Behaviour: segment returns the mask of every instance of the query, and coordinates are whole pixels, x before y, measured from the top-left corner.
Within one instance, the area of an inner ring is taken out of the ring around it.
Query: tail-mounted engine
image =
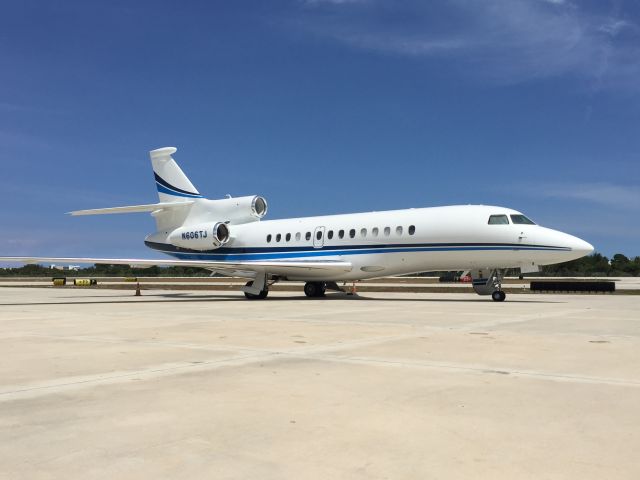
[[[212,223],[180,227],[169,234],[167,238],[168,242],[175,246],[197,250],[207,250],[216,249],[226,244],[230,239],[230,231],[228,225],[222,222]]]
[[[268,208],[267,202],[262,196],[252,196],[236,197],[213,200],[203,199],[199,200],[192,205],[188,218],[188,223],[202,223],[203,220],[210,219],[215,219],[233,224],[237,224],[248,223],[258,221],[266,215]]]
[[[245,196],[244,197],[228,198],[217,200],[211,200],[208,202],[210,207],[212,207],[222,215],[222,218],[230,220],[234,223],[242,223],[255,221],[260,219],[266,215],[268,207],[267,202],[262,196]]]

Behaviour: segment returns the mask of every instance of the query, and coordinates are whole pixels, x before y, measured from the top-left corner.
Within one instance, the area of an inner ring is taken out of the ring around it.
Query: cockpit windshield
[[[534,222],[524,215],[520,214],[513,214],[512,213],[511,218],[513,224],[536,225]]]
[[[509,221],[507,215],[503,214],[498,214],[496,215],[491,215],[489,218],[488,224],[493,225],[508,225]]]

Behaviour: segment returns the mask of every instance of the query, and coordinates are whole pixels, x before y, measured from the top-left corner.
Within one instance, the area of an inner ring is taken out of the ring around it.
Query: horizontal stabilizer
[[[113,214],[134,213],[151,212],[170,209],[181,208],[188,206],[194,203],[193,201],[184,201],[180,202],[163,202],[152,204],[128,206],[94,209],[73,211],[67,213],[73,216],[90,215]]]

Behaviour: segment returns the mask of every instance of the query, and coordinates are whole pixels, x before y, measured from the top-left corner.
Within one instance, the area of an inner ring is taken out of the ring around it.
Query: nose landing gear
[[[505,292],[501,290],[495,290],[492,294],[492,300],[497,302],[501,302],[505,300],[506,296]]]
[[[474,270],[473,281],[473,287],[476,293],[480,295],[491,295],[493,301],[500,302],[504,301],[506,297],[505,293],[502,289],[502,283],[504,272],[498,269],[488,270],[490,269],[483,269],[476,272]]]

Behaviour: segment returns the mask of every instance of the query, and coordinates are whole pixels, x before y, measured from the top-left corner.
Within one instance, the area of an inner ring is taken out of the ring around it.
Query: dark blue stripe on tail
[[[159,191],[163,191],[163,193],[176,194],[183,194],[182,196],[188,195],[189,196],[202,197],[198,192],[190,192],[176,187],[170,184],[162,178],[156,173],[154,171],[155,181],[157,182]],[[160,186],[164,186],[165,188],[174,191],[172,192],[167,192],[160,189]]]

